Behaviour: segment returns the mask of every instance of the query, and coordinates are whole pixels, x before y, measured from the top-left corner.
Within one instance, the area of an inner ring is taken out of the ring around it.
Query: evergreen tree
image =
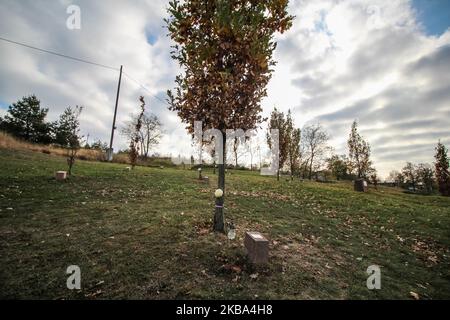
[[[450,196],[450,179],[448,149],[440,142],[438,142],[436,149],[435,160],[436,158],[435,167],[435,172],[440,194],[446,196]]]
[[[48,112],[48,108],[41,108],[40,102],[34,94],[29,96],[25,97],[9,106],[8,112],[5,117],[1,122],[1,128],[12,135],[30,142],[39,143],[51,143],[52,139],[51,132],[52,128],[51,124],[44,122]]]

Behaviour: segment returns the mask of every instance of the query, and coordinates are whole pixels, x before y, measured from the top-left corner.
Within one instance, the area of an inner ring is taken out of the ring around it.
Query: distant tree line
[[[439,141],[435,150],[435,161],[434,166],[427,163],[423,163],[415,164],[411,162],[407,162],[401,171],[395,170],[391,171],[386,181],[398,187],[408,189],[413,192],[431,193],[437,189],[442,196],[450,196],[450,181],[449,164],[448,149]]]
[[[278,178],[280,171],[288,171],[292,179],[295,176],[305,179],[327,180],[331,179],[346,180],[361,178],[371,181],[378,181],[376,171],[373,167],[370,159],[371,151],[369,143],[359,134],[356,120],[352,125],[351,132],[348,140],[349,156],[333,154],[333,149],[328,143],[331,137],[320,123],[310,124],[306,125],[301,129],[294,126],[291,110],[286,115],[275,108],[272,112],[269,121],[267,136],[267,142],[270,149],[271,143],[270,129],[279,129],[279,167]]]
[[[304,179],[314,179],[324,181],[333,179],[340,180],[348,180],[363,179],[377,187],[380,181],[371,159],[371,145],[359,134],[357,121],[353,122],[347,143],[348,149],[348,155],[338,155],[333,153],[333,148],[328,145],[330,137],[326,131],[319,123],[306,125],[301,130],[294,127],[290,109],[286,116],[275,108],[272,112],[269,121],[267,137],[267,144],[271,147],[270,129],[279,129],[279,171],[277,175],[278,179],[281,171],[290,173],[291,178],[297,176]],[[436,188],[443,196],[450,196],[450,179],[448,150],[440,141],[436,148],[434,167],[425,163],[416,164],[409,162],[399,171],[392,171],[386,181],[415,192],[432,193]]]

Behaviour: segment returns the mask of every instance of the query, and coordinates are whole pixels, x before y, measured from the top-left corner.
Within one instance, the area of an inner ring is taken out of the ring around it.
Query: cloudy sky
[[[405,161],[432,162],[434,147],[438,139],[450,146],[450,1],[443,0],[315,1],[290,0],[290,13],[296,16],[293,28],[283,35],[277,35],[278,47],[274,58],[279,62],[269,86],[268,95],[262,103],[267,116],[274,106],[285,111],[292,109],[298,127],[308,123],[320,122],[333,138],[331,143],[337,153],[347,153],[346,142],[351,124],[355,118],[359,121],[362,134],[371,144],[375,166],[383,178],[390,170],[400,168]],[[173,87],[173,81],[179,70],[177,64],[170,59],[170,41],[166,36],[163,19],[166,15],[167,1],[37,0],[1,0],[0,5],[0,37],[96,62],[116,68],[122,65],[129,76],[145,86],[146,91],[127,76],[123,80],[118,115],[119,127],[138,106],[138,95],[144,95],[151,110],[162,119],[165,135],[157,151],[163,154],[189,154],[190,140],[175,113],[168,111],[164,102],[166,90]],[[76,62],[0,41],[0,115],[5,113],[9,105],[23,96],[33,93],[39,97],[43,106],[50,108],[48,120],[55,120],[66,106],[85,105],[82,121],[83,134],[109,141],[118,76],[117,71]],[[67,7],[73,3],[81,8],[81,30],[71,30],[66,27]],[[127,144],[118,134],[114,149],[125,148]]]

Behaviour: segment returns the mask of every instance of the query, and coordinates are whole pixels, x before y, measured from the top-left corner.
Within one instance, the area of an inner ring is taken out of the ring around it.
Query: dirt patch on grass
[[[299,268],[309,273],[324,277],[329,276],[333,269],[340,268],[345,264],[345,259],[329,246],[320,243],[320,239],[312,235],[301,240],[287,238],[283,237],[273,240],[271,244],[271,256],[283,262],[285,269],[290,268],[296,269]]]

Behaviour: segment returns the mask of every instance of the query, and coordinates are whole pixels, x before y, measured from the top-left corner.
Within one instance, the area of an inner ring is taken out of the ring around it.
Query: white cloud
[[[283,110],[293,107],[298,126],[308,122],[321,121],[334,138],[332,142],[337,152],[346,153],[346,140],[352,120],[358,118],[363,135],[371,142],[374,159],[377,168],[384,177],[392,169],[401,167],[405,161],[432,162],[434,146],[440,137],[444,143],[450,143],[450,94],[450,50],[449,31],[439,37],[426,36],[409,1],[379,1],[297,1],[291,2],[291,12],[296,15],[293,29],[279,39],[279,49],[276,55],[279,64],[269,90],[269,96],[264,102],[267,109],[276,104]]]
[[[166,4],[162,1],[138,1],[133,3],[110,1],[74,1],[81,9],[81,30],[70,30],[66,28],[66,8],[73,1],[9,1],[0,3],[0,29],[3,37],[72,56],[78,57],[117,68],[123,63],[125,72],[145,86],[151,93],[165,99],[164,93],[171,84],[178,67],[169,57],[170,42],[161,26]],[[82,130],[92,138],[99,138],[109,141],[118,77],[118,72],[80,63],[2,42],[0,46],[1,57],[0,70],[2,77],[0,84],[0,100],[11,103],[24,95],[35,93],[41,100],[42,104],[50,109],[49,118],[53,120],[69,105],[85,105],[82,117]],[[165,121],[171,116],[163,104],[124,75],[121,89],[118,116],[118,125],[126,121],[130,113],[137,110],[139,105],[138,98],[140,94],[145,95],[148,107]],[[170,121],[164,122],[168,136],[160,152],[167,153],[174,150],[165,147],[170,145],[171,135],[175,131],[177,142],[190,140],[179,134],[180,121],[174,122],[172,116]],[[116,148],[127,148],[127,142],[116,133]],[[153,45],[146,41],[151,36],[158,39]]]
[[[439,137],[446,143],[450,143],[450,66],[450,30],[439,37],[426,35],[409,0],[351,1],[309,1],[295,0],[290,2],[290,12],[296,16],[293,28],[286,33],[276,37],[279,43],[275,56],[278,63],[268,89],[268,97],[263,100],[264,115],[268,115],[274,106],[286,111],[292,108],[298,127],[309,121],[321,121],[332,135],[335,149],[342,153],[346,152],[345,143],[352,119],[359,119],[362,132],[372,145],[375,164],[383,176],[391,169],[400,167],[404,161],[431,162],[435,143]],[[163,99],[179,70],[177,64],[170,59],[170,44],[164,24],[166,1],[81,1],[5,0],[0,3],[0,24],[1,36],[33,45],[117,67],[123,64],[125,71]],[[0,42],[0,101],[10,103],[27,94],[35,93],[50,110],[50,117],[53,121],[67,105],[85,105],[83,117],[83,133],[109,141],[118,72],[82,64]],[[182,122],[159,101],[125,77],[122,84],[118,120],[119,126],[138,105],[138,96],[143,93],[151,109],[162,118],[166,134],[158,152],[175,154],[188,152],[190,143]],[[71,2],[81,7],[82,30],[66,29],[66,8]],[[117,133],[116,148],[125,148],[127,144]]]

